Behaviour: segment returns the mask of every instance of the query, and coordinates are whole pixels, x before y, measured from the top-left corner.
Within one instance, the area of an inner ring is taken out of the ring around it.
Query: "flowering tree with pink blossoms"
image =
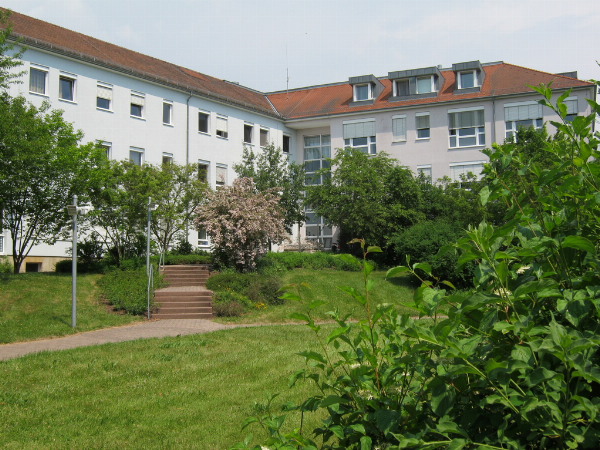
[[[279,205],[279,198],[275,193],[275,188],[262,193],[256,192],[252,178],[239,178],[234,181],[232,186],[224,186],[207,194],[205,203],[196,208],[196,216],[194,223],[197,228],[204,228],[211,237],[214,248],[213,252],[217,265],[228,267],[234,267],[239,271],[250,271],[255,269],[257,257],[269,250],[269,243],[280,243],[286,235],[283,223],[283,213]]]

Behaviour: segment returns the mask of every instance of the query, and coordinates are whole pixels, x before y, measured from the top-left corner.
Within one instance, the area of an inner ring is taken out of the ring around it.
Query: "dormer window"
[[[460,72],[458,74],[458,88],[461,89],[472,88],[477,86],[477,76],[476,71],[472,71]]]
[[[443,84],[444,79],[440,71],[440,66],[393,72],[388,72],[388,77],[392,82],[392,95],[388,101],[399,101],[411,99],[415,97],[429,98],[430,97],[436,97]]]
[[[423,94],[428,93],[435,92],[435,88],[434,77],[432,76],[429,76],[425,77],[421,77],[417,78],[417,94]]]
[[[372,85],[370,84],[365,84],[361,85],[355,85],[354,88],[354,101],[360,101],[369,100],[373,98],[372,91]]]
[[[349,78],[349,83],[352,87],[352,99],[349,103],[349,106],[359,106],[373,104],[383,89],[383,86],[375,76],[371,75],[367,75],[363,76],[353,77]]]
[[[481,64],[479,61],[472,61],[452,65],[452,69],[455,75],[455,79],[454,94],[459,94],[476,92],[480,92],[485,77],[485,73]]]

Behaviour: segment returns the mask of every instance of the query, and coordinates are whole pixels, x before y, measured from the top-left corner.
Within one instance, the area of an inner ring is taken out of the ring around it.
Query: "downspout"
[[[186,103],[187,105],[187,111],[186,132],[186,165],[189,165],[189,157],[190,135],[190,123],[189,125],[190,117],[190,101],[192,97],[192,93],[190,91],[190,95],[188,98]]]
[[[492,144],[496,142],[496,122],[495,117],[496,119],[495,102],[495,96],[492,95],[492,140],[491,142]]]

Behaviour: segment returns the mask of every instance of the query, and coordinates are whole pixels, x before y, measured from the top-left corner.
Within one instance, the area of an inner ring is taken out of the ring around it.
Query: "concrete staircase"
[[[210,275],[209,265],[174,265],[164,267],[163,274],[165,280],[170,286],[155,291],[154,301],[160,305],[157,312],[151,316],[156,319],[212,319],[212,291],[205,289],[206,281]]]

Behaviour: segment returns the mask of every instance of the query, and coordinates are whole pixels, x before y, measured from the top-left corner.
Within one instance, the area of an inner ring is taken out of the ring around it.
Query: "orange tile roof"
[[[271,115],[278,116],[264,94],[220,79],[209,76],[106,42],[18,13],[13,11],[9,19],[13,27],[13,35],[21,38],[24,45],[44,48],[79,59],[98,64],[123,72],[129,73],[164,84],[170,85],[199,94]]]
[[[392,95],[392,80],[384,79],[379,80],[385,88],[373,104],[361,106],[350,106],[353,93],[351,84],[341,84],[312,87],[285,92],[280,92],[268,94],[268,98],[274,106],[285,119],[296,119],[320,116],[378,110],[405,106],[426,105],[443,102],[455,101],[521,93],[534,92],[527,84],[536,86],[542,83],[547,84],[552,82],[552,89],[561,89],[573,87],[588,87],[594,85],[591,83],[559,75],[551,74],[504,63],[483,66],[486,75],[480,92],[456,95],[453,93],[455,81],[455,73],[450,69],[441,71],[444,81],[437,97],[424,98],[390,102],[389,99]]]
[[[547,84],[553,82],[552,89],[592,86],[594,84],[564,76],[547,73],[509,64],[502,63],[483,66],[486,76],[480,92],[457,95],[453,94],[455,78],[452,70],[441,70],[444,81],[437,97],[392,102],[388,101],[392,94],[391,80],[380,79],[384,89],[372,105],[348,106],[352,99],[352,86],[347,83],[310,87],[284,92],[265,94],[121,47],[21,14],[13,12],[9,19],[13,26],[13,35],[22,39],[24,44],[33,47],[39,47],[163,84],[169,85],[217,100],[285,119],[297,119],[417,105],[488,97],[494,95],[504,95],[533,92],[527,85]]]

